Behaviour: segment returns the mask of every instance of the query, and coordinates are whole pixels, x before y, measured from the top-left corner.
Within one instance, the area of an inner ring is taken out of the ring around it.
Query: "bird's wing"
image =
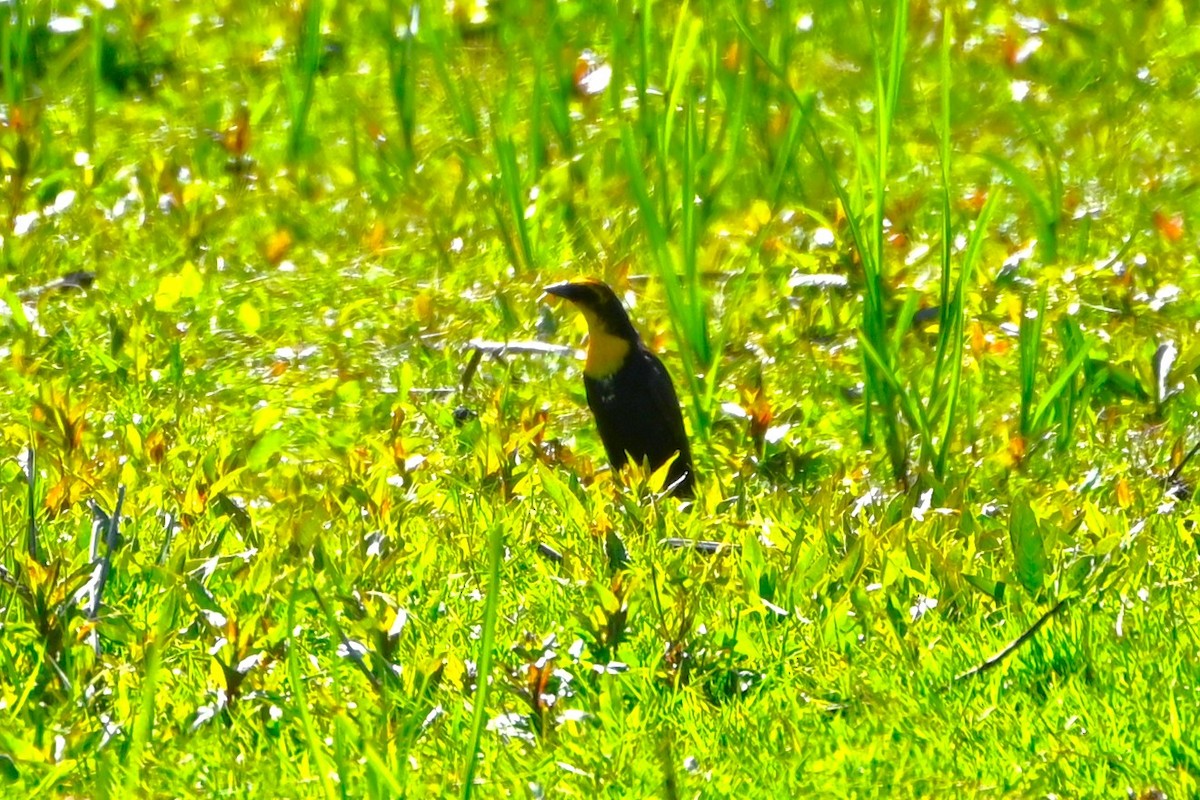
[[[585,374],[584,381],[588,404],[592,412],[599,435],[610,463],[616,469],[623,467],[627,461],[623,443],[626,438],[622,426],[624,420],[614,416],[608,409],[611,405],[616,391],[611,380],[589,378]]]
[[[649,381],[653,403],[660,416],[668,425],[672,440],[678,443],[679,453],[678,464],[691,471],[691,455],[679,400],[667,370],[659,358],[649,350],[643,348],[643,352],[655,379]]]

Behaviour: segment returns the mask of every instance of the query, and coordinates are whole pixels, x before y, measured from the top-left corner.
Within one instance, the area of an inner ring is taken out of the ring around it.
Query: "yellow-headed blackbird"
[[[609,286],[596,279],[560,283],[547,287],[545,293],[569,300],[584,316],[589,332],[584,378],[587,399],[608,457],[614,469],[621,469],[631,456],[636,463],[648,462],[651,468],[656,469],[678,454],[668,470],[666,482],[677,498],[694,497],[694,471],[679,402],[671,380],[660,359],[645,346],[621,302]]]

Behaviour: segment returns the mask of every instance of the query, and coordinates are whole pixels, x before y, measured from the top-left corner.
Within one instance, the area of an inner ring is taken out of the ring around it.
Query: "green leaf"
[[[260,313],[253,303],[249,301],[245,301],[238,307],[237,316],[239,322],[245,331],[250,334],[254,334],[258,332],[261,326],[261,317]]]
[[[266,468],[272,456],[278,453],[287,437],[282,430],[274,429],[264,433],[252,447],[247,456],[246,467],[252,472],[261,472]]]
[[[1010,516],[1009,526],[1010,542],[1013,550],[1015,575],[1022,586],[1031,593],[1036,593],[1043,588],[1049,565],[1044,546],[1043,537],[1035,514],[1027,499],[1022,495],[1018,495],[1014,500]]]
[[[974,588],[998,602],[1003,602],[1006,587],[1006,582],[983,576],[963,573],[962,577]]]

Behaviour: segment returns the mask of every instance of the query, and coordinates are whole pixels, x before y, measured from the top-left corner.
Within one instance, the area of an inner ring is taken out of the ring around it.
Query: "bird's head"
[[[589,330],[587,360],[584,371],[586,375],[598,378],[607,377],[620,368],[629,352],[641,340],[619,298],[607,284],[595,279],[582,279],[554,284],[545,288],[546,294],[562,298],[572,303],[584,317]]]

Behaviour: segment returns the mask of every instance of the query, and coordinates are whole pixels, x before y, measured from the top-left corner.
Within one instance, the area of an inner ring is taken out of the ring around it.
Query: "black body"
[[[694,471],[679,402],[668,373],[660,360],[639,341],[631,351],[623,366],[610,377],[601,379],[585,377],[584,381],[588,403],[593,413],[601,439],[613,469],[621,469],[627,462],[627,452],[637,463],[648,462],[655,470],[678,451],[678,456],[669,468],[666,485],[676,485],[674,496],[691,499],[694,492]]]
[[[643,344],[622,303],[610,287],[600,281],[585,280],[548,286],[545,292],[568,300],[591,313],[589,328],[591,336],[615,337],[629,343],[628,353],[616,371],[603,377],[584,376],[587,399],[608,457],[614,469],[624,468],[630,455],[638,464],[647,463],[656,470],[678,452],[668,471],[666,486],[672,486],[675,497],[690,498],[694,496],[694,469],[679,402],[670,377],[660,359]]]

